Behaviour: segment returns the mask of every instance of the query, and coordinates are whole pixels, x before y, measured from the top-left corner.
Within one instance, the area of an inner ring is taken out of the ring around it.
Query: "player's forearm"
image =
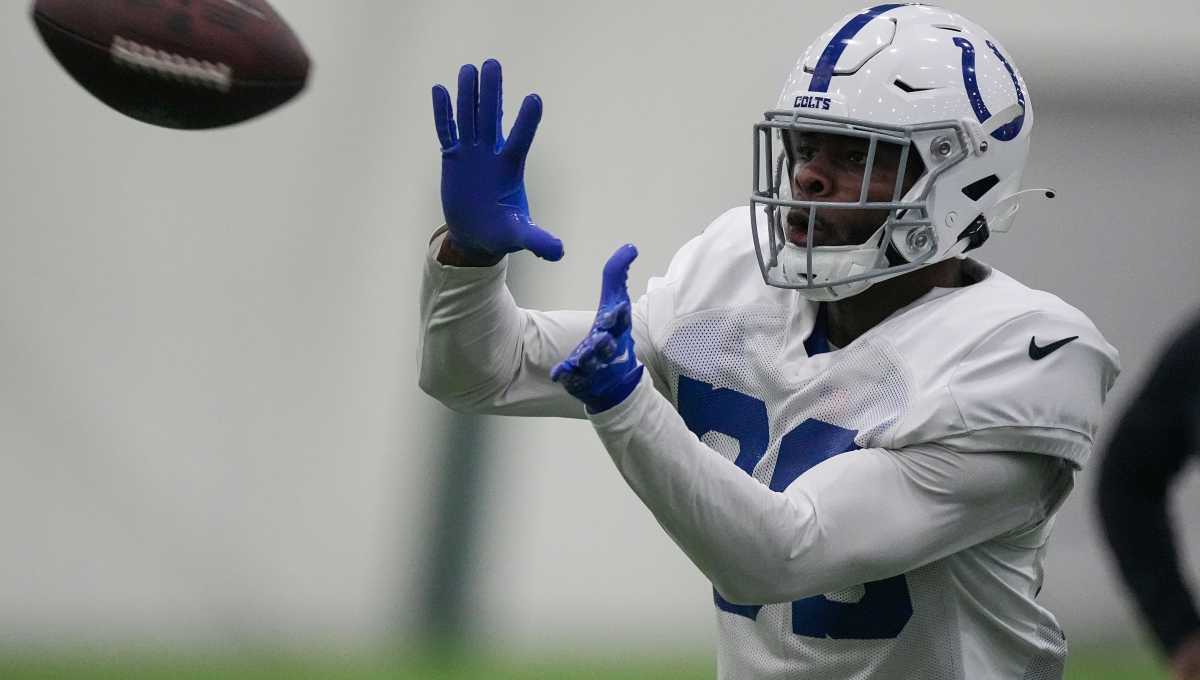
[[[689,430],[667,400],[654,390],[646,377],[630,397],[616,407],[590,417],[620,473],[666,531],[728,601],[751,604],[784,601],[798,588],[821,588],[817,578],[810,585],[780,578],[780,566],[789,561],[788,548],[805,541],[803,534],[812,526],[809,508],[796,505],[790,499],[763,486],[699,440]]]
[[[1051,459],[1026,453],[962,454],[934,447],[894,452],[872,449],[835,457],[803,474],[783,492],[772,491],[697,439],[668,402],[644,381],[624,403],[590,418],[622,475],[671,536],[727,600],[739,604],[763,604],[800,599],[898,575],[1005,532],[1041,520],[1070,487],[1070,475]]]
[[[895,561],[885,545],[858,552],[848,550],[851,542],[830,534],[810,497],[777,492],[755,480],[694,436],[670,404],[645,379],[630,398],[613,409],[590,417],[621,474],[672,538],[707,577],[724,598],[736,604],[763,604],[788,601],[845,588],[904,572],[904,561]]]
[[[552,365],[568,353],[569,343],[588,327],[587,313],[565,312],[542,313],[519,309],[505,285],[506,264],[502,261],[491,266],[445,266],[430,255],[425,262],[420,304],[421,324],[419,381],[422,389],[453,409],[467,412],[582,417],[581,407],[547,378]],[[431,244],[431,254],[439,252],[441,240]]]

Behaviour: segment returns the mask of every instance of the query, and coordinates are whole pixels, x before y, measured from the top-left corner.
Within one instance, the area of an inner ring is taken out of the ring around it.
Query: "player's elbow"
[[[780,501],[762,512],[752,531],[753,539],[740,543],[727,552],[718,574],[709,574],[714,586],[727,600],[736,604],[760,604],[790,601],[823,591],[813,589],[822,570],[813,561],[821,551],[813,550],[820,532],[816,530],[812,509],[793,498],[780,494],[775,497]]]
[[[447,395],[439,394],[424,390],[427,394],[435,399],[447,408],[455,412],[466,415],[477,415],[482,413],[482,409],[476,404],[468,400]]]
[[[732,604],[746,606],[769,604],[778,601],[773,599],[772,590],[761,583],[752,583],[745,578],[729,577],[712,579],[713,586],[723,599]]]
[[[448,380],[446,380],[444,372],[437,370],[435,361],[430,361],[428,357],[422,357],[418,371],[418,385],[423,392],[433,398],[452,408],[453,395]]]
[[[444,372],[433,370],[427,370],[429,362],[422,362],[418,379],[418,384],[421,390],[438,401],[451,410],[466,414],[476,414],[482,412],[488,402],[473,391],[463,389],[462,386],[457,386],[447,379]]]
[[[716,590],[730,603],[742,605],[764,604],[790,601],[801,598],[796,594],[805,591],[811,586],[802,565],[782,552],[767,551],[753,555],[745,553],[734,563],[726,563],[730,567],[710,576]]]
[[[752,560],[743,561],[736,574],[725,574],[719,582],[714,579],[714,587],[730,602],[736,604],[759,604],[795,601],[823,593],[841,590],[892,576],[898,573],[895,565],[865,550],[858,553],[843,551],[835,561],[817,559],[810,553],[781,550],[776,554],[759,554]]]
[[[808,596],[796,594],[806,591],[807,584],[784,568],[761,564],[755,568],[728,574],[712,579],[714,587],[721,596],[730,603],[738,605],[758,605],[791,601]]]
[[[750,579],[727,579],[723,583],[713,583],[713,587],[729,602],[733,604],[769,604],[775,602],[786,602],[790,601],[781,589],[768,582],[756,582]]]

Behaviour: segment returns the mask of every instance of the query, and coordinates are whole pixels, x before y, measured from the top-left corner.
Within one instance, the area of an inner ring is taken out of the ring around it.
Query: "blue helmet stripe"
[[[1026,105],[1025,95],[1013,67],[990,40],[985,43],[1001,61],[1010,75],[1016,91],[1018,103],[1024,112]],[[1025,117],[1023,113],[1021,116],[995,131],[992,136],[1001,141],[1008,141],[1015,138],[1020,132],[1024,123]]]
[[[809,90],[813,92],[828,92],[836,65],[847,47],[848,41],[852,40],[871,20],[890,10],[906,5],[903,3],[881,5],[871,8],[856,16],[843,27],[831,40],[822,53],[815,67]]]
[[[983,99],[976,76],[976,52],[972,43],[963,37],[955,37],[953,43],[962,50],[962,70],[968,98],[979,122],[984,123],[991,118],[992,114]],[[1016,119],[994,131],[991,136],[999,141],[1009,141],[1017,137],[1023,126],[1026,116],[1023,114]],[[1018,104],[1024,109],[1026,104],[1025,95],[1013,68],[991,41],[987,41],[988,46],[1008,70],[1015,88]]]

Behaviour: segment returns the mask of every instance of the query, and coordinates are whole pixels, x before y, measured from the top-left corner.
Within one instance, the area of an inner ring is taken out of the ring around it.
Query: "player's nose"
[[[805,200],[818,200],[830,196],[834,190],[833,175],[823,163],[820,154],[811,161],[798,165],[792,174],[793,190],[796,197]]]

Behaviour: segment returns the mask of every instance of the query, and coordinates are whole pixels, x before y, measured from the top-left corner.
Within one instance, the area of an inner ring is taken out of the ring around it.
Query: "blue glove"
[[[565,387],[569,393],[582,401],[590,413],[602,412],[622,402],[636,387],[643,373],[643,366],[636,358],[631,330],[631,304],[627,289],[627,276],[630,265],[638,253],[635,246],[628,244],[618,249],[610,258],[604,267],[599,308],[591,331],[566,359],[552,370],[551,378]]]
[[[477,91],[477,73],[474,65],[464,65],[459,72],[456,128],[448,90],[437,84],[432,91],[435,123],[442,150],[441,195],[444,215],[449,229],[448,238],[454,247],[465,253],[498,258],[505,254],[525,249],[544,259],[557,261],[564,255],[561,241],[539,227],[531,220],[523,180],[525,160],[541,117],[543,103],[535,93],[526,97],[507,141],[503,137],[501,126],[501,66],[496,60],[487,60],[482,67],[482,78]]]

